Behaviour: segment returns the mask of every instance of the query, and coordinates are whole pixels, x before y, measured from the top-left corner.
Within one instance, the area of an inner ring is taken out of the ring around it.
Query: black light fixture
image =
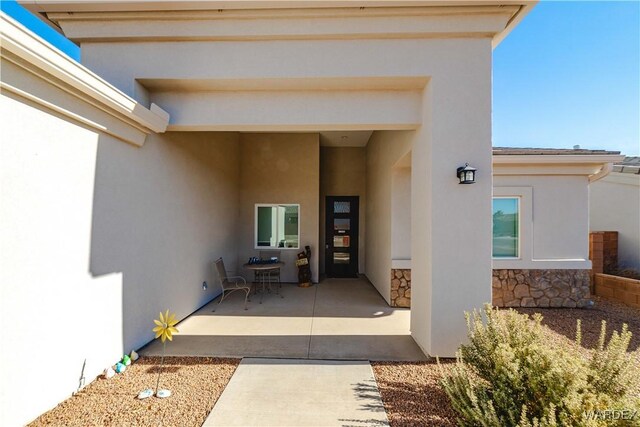
[[[464,167],[457,167],[457,176],[460,180],[459,184],[471,184],[475,183],[476,168],[471,167],[466,162]]]

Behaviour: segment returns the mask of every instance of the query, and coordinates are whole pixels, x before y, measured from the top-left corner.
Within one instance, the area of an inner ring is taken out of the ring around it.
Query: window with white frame
[[[284,248],[298,249],[300,232],[299,229],[299,218],[300,204],[255,204],[255,249]]]
[[[493,218],[493,241],[492,254],[493,258],[518,258],[520,254],[520,197],[494,197],[492,210]]]

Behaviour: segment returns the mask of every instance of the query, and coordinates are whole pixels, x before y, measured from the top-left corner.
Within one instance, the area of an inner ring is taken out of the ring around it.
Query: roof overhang
[[[4,13],[0,13],[0,39],[2,48],[1,53],[2,58],[53,86],[83,103],[89,104],[139,132],[135,135],[147,135],[153,132],[163,133],[167,128],[170,115],[153,103],[149,109],[143,106],[80,64],[68,57]],[[29,91],[12,84],[12,80],[4,76],[0,86],[2,90],[35,103],[96,129],[112,135],[131,144],[140,145],[144,144],[144,136],[132,138],[127,132],[120,132],[79,115]]]
[[[585,176],[592,182],[605,176],[611,171],[613,163],[621,161],[625,156],[615,154],[593,155],[500,155],[493,154],[493,174],[497,176],[502,175],[562,175]]]
[[[284,18],[297,19],[303,18],[314,19],[370,18],[379,17],[384,25],[376,32],[375,37],[424,37],[428,32],[421,33],[421,28],[398,22],[400,31],[393,27],[391,22],[385,22],[386,17],[446,16],[454,14],[481,17],[488,23],[465,31],[461,28],[439,29],[426,36],[439,37],[481,36],[492,38],[494,48],[518,24],[535,5],[538,0],[468,1],[451,0],[445,1],[401,0],[362,1],[358,0],[288,0],[166,1],[90,0],[71,1],[49,0],[17,0],[25,7],[55,28],[62,29],[67,36],[78,43],[90,39],[88,33],[78,33],[78,26],[70,25],[65,29],[65,22],[92,21],[161,20],[262,19]],[[313,21],[313,25],[306,25],[307,34],[251,34],[251,29],[247,36],[258,38],[266,37],[283,38],[321,38],[325,36],[333,38],[359,38],[371,36],[366,31],[361,32],[349,25],[336,29],[336,25],[327,25],[323,28],[322,22]],[[98,36],[100,41],[116,38],[116,34]],[[501,16],[501,20],[487,21],[490,15]],[[234,33],[225,37],[237,40],[241,35]],[[202,37],[222,37],[216,33]]]

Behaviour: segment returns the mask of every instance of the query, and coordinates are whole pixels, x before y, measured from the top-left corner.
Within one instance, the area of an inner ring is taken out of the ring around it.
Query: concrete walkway
[[[274,359],[260,359],[244,358],[240,364],[203,426],[314,426],[318,427],[331,426],[389,426],[388,422],[371,367],[368,362],[346,361]]]
[[[271,294],[265,295],[263,304],[259,304],[259,297],[253,298],[248,310],[243,310],[243,296],[239,292],[232,295],[220,305],[215,300],[184,320],[178,325],[179,333],[167,348],[167,355],[184,356],[250,357],[361,360],[426,360],[425,356],[409,334],[410,310],[390,307],[371,284],[366,279],[329,279],[309,288],[302,288],[284,283],[281,292],[284,298]],[[162,351],[161,343],[156,340],[141,351],[142,355],[160,355]]]

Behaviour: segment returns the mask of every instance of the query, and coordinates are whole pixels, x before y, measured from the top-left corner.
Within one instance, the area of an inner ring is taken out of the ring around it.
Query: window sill
[[[277,247],[261,246],[257,246],[253,248],[256,250],[260,250],[271,251],[282,250],[286,251],[287,250],[300,250],[300,248],[298,247],[294,248],[290,247]]]

